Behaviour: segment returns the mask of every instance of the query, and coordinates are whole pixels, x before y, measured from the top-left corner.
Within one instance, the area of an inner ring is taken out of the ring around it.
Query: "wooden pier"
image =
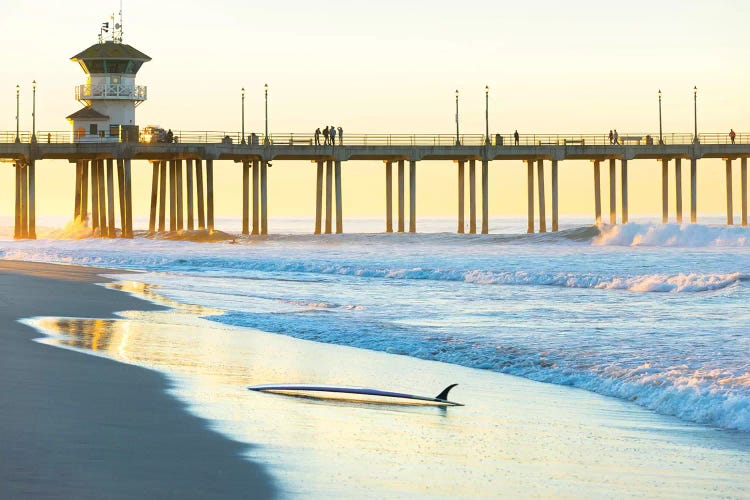
[[[511,163],[527,165],[528,232],[547,232],[544,165],[549,162],[551,173],[551,231],[559,230],[558,166],[562,160],[589,160],[592,164],[594,221],[602,222],[600,173],[602,161],[609,165],[609,224],[617,224],[616,169],[620,162],[620,222],[628,222],[628,163],[637,160],[655,160],[661,163],[662,223],[669,221],[668,181],[670,164],[674,165],[676,188],[676,222],[683,222],[682,191],[682,159],[690,162],[690,223],[698,221],[698,160],[712,158],[726,160],[727,225],[733,224],[732,176],[733,160],[741,160],[741,225],[747,226],[747,159],[750,155],[750,134],[737,134],[737,142],[732,144],[724,134],[701,134],[697,139],[689,134],[670,134],[665,144],[642,143],[608,144],[608,137],[591,135],[521,135],[517,145],[512,137],[491,136],[405,135],[346,135],[345,143],[332,146],[314,145],[312,136],[301,134],[273,135],[264,140],[243,142],[238,134],[178,132],[176,143],[137,143],[106,140],[99,142],[72,142],[70,133],[37,133],[45,142],[30,142],[30,134],[21,134],[18,143],[10,139],[11,133],[0,133],[0,159],[15,166],[15,238],[36,238],[36,165],[45,160],[66,160],[74,166],[75,185],[73,218],[82,223],[89,222],[96,235],[116,238],[116,214],[120,219],[120,237],[132,238],[132,170],[134,160],[151,165],[151,179],[149,232],[158,232],[200,229],[214,230],[214,188],[215,162],[242,166],[242,234],[268,235],[268,166],[299,159],[311,162],[316,167],[316,184],[309,188],[315,193],[313,233],[343,233],[342,176],[347,164],[358,161],[382,161],[385,168],[385,232],[394,232],[393,165],[397,165],[396,231],[407,232],[406,187],[408,163],[408,232],[417,232],[416,173],[420,161],[445,160],[456,164],[458,193],[457,232],[464,233],[466,165],[469,185],[468,232],[488,234],[490,166],[497,169]],[[481,212],[477,211],[477,165],[482,203]],[[115,196],[119,196],[119,214],[115,213]],[[628,139],[647,135],[623,134]]]

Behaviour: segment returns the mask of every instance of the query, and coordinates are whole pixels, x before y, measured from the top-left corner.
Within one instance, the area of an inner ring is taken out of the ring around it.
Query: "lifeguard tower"
[[[120,11],[119,22],[115,23],[112,16],[112,38],[105,40],[105,35],[110,29],[110,23],[103,23],[99,36],[99,43],[95,44],[71,58],[73,62],[78,62],[88,76],[86,84],[77,86],[75,90],[75,97],[84,107],[66,118],[72,124],[74,142],[105,142],[138,141],[138,129],[135,122],[135,108],[147,99],[147,87],[135,84],[135,77],[143,63],[152,59],[129,45],[122,43],[122,11]]]

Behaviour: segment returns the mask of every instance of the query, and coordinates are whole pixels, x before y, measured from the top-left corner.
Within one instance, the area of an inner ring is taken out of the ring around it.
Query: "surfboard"
[[[430,397],[382,390],[378,389],[361,387],[333,386],[305,384],[265,384],[263,385],[249,386],[248,389],[252,391],[276,393],[282,394],[333,393],[371,396],[429,403],[436,406],[464,406],[463,404],[447,400],[449,391],[458,384],[451,384],[435,397]]]

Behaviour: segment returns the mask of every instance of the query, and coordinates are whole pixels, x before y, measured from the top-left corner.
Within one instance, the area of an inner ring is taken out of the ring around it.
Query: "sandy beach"
[[[208,429],[204,422],[184,411],[181,404],[166,394],[167,382],[163,375],[134,366],[60,349],[32,341],[39,333],[15,320],[39,315],[96,318],[111,318],[116,310],[156,310],[157,306],[129,295],[91,284],[109,281],[99,276],[104,269],[0,261],[0,401],[0,498],[124,498],[262,498],[274,496],[274,486],[269,476],[259,467],[239,457],[248,450],[246,445],[231,441]]]
[[[247,444],[245,449],[200,432],[201,423],[189,419],[209,444],[199,443],[192,433],[182,441],[172,425],[166,438],[178,441],[160,443],[158,449],[180,465],[193,449],[202,449],[197,464],[228,462],[232,468],[217,467],[200,472],[217,475],[216,483],[227,487],[223,492],[201,480],[209,497],[239,498],[235,473],[219,477],[217,471],[239,471],[246,484],[260,485],[230,459],[241,451],[248,461],[262,464],[277,482],[279,495],[285,498],[539,498],[621,498],[644,497],[675,498],[739,498],[750,495],[750,442],[746,433],[716,429],[661,415],[628,402],[573,388],[541,383],[512,376],[398,355],[308,341],[250,329],[227,326],[200,317],[219,313],[196,305],[183,305],[158,295],[158,289],[126,278],[112,287],[138,294],[174,310],[153,310],[128,297],[133,310],[116,319],[70,319],[75,309],[65,309],[65,318],[38,318],[33,325],[50,336],[44,342],[154,369],[168,375],[174,386],[168,391],[184,403],[187,410],[230,439]],[[437,393],[445,384],[459,382],[451,397],[467,406],[445,409],[302,399],[247,392],[247,385],[302,381]],[[90,371],[106,381],[112,368],[147,376],[152,374],[93,358]],[[160,484],[171,494],[173,482],[196,493],[194,472],[159,478]],[[121,444],[119,429],[97,445],[102,452]],[[129,401],[128,388],[112,387],[106,393],[118,401]],[[155,431],[144,424],[126,442],[141,441]],[[151,404],[139,383],[138,395],[132,395],[133,405]],[[79,360],[80,354],[60,350],[59,358]],[[162,387],[155,383],[153,398],[163,404]],[[136,456],[124,462],[140,470],[143,462]],[[205,446],[219,455],[218,461],[206,459]],[[90,410],[100,422],[106,414],[99,408]],[[98,464],[111,475],[108,459]],[[254,497],[263,497],[268,490],[255,490]],[[179,405],[171,406],[179,419]],[[28,455],[32,464],[37,452]]]

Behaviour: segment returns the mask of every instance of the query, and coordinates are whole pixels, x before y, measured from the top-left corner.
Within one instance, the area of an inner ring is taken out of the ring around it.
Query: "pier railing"
[[[513,134],[493,134],[488,139],[482,134],[464,134],[459,136],[459,146],[481,146],[488,142],[493,146],[603,146],[611,144],[608,134],[519,134],[517,142]],[[457,146],[456,134],[349,134],[345,132],[342,140],[337,134],[336,145],[353,146]],[[242,144],[242,136],[240,132],[223,131],[189,131],[177,130],[173,132],[174,142],[194,144]],[[262,134],[248,134],[245,138],[245,144],[256,145],[309,146],[316,145],[315,134],[307,133],[270,134],[266,139]],[[120,137],[105,135],[84,135],[74,136],[73,131],[37,131],[36,136],[37,143],[63,144],[76,142],[89,143],[120,142]],[[618,145],[642,146],[659,144],[659,134],[647,133],[620,133],[618,139]],[[694,135],[687,133],[671,133],[661,135],[665,145],[688,145],[693,143]],[[727,133],[703,133],[698,136],[701,144],[730,144],[732,141]],[[0,131],[0,143],[16,143],[16,131]],[[736,133],[735,144],[750,144],[750,133]],[[30,131],[21,131],[18,135],[19,142],[30,143],[33,136]],[[324,145],[324,138],[321,133],[319,139],[320,145]]]

